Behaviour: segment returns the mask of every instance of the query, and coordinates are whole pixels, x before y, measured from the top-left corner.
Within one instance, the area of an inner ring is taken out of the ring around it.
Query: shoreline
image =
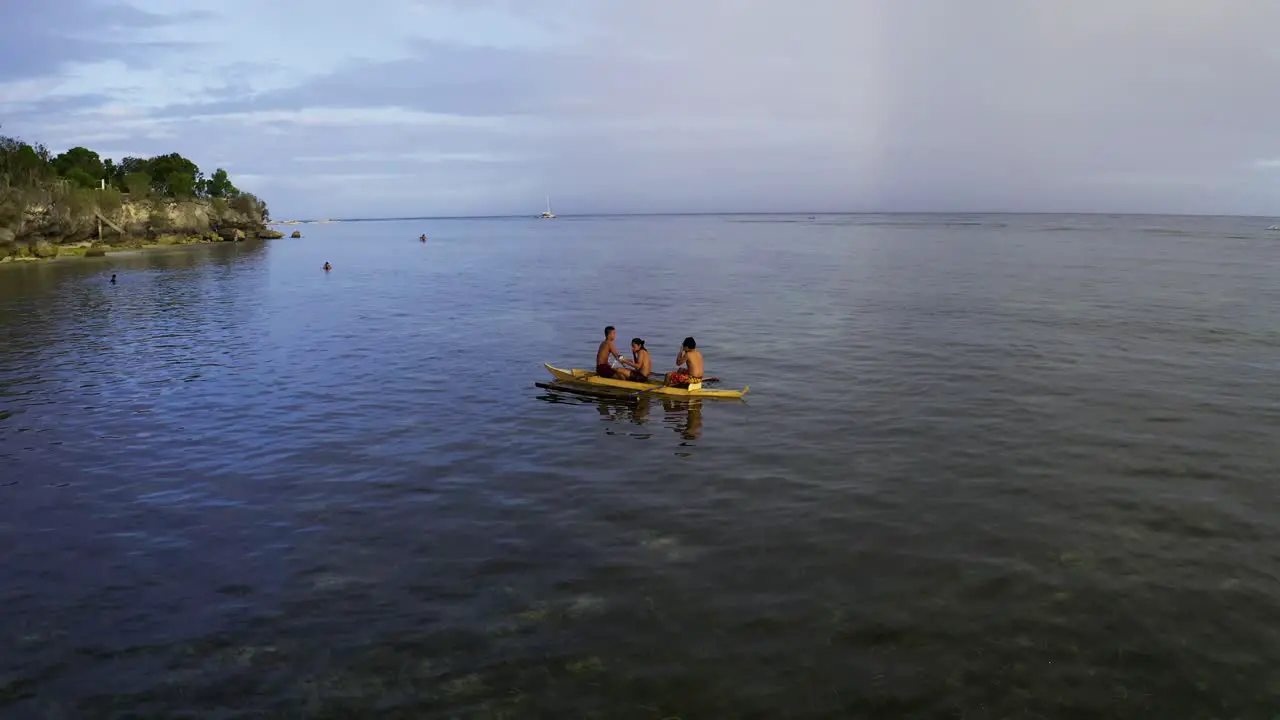
[[[0,266],[19,266],[62,261],[83,260],[97,260],[118,257],[125,257],[163,250],[175,250],[199,246],[241,243],[249,241],[263,241],[276,238],[263,238],[256,235],[247,236],[241,240],[227,240],[219,237],[215,239],[193,236],[162,236],[156,240],[170,240],[162,242],[148,242],[137,245],[126,244],[117,246],[95,247],[90,243],[80,243],[58,246],[58,254],[51,257],[21,257],[11,256],[0,258]],[[93,251],[102,251],[102,254],[89,254]]]

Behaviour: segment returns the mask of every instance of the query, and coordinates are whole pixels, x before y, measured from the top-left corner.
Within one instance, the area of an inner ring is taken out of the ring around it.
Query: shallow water
[[[1264,717],[1280,710],[1280,419],[1277,237],[1251,219],[1056,216],[741,216],[394,221],[303,226],[304,238],[0,269],[0,714],[9,717],[577,717]],[[684,335],[696,336],[711,374],[751,391],[746,402],[608,402],[559,396],[533,386],[550,378],[540,364],[589,367],[604,324],[646,339],[659,370],[669,366]]]

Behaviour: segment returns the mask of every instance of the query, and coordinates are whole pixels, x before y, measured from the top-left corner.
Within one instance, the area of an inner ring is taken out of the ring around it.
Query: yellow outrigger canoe
[[[641,383],[600,377],[595,372],[579,369],[566,370],[544,363],[545,367],[558,381],[571,384],[595,387],[601,389],[610,388],[618,390],[635,392],[646,391],[646,394],[683,398],[740,399],[749,391],[749,385],[741,390],[704,389],[701,383],[692,383],[689,388],[669,387],[657,382]]]

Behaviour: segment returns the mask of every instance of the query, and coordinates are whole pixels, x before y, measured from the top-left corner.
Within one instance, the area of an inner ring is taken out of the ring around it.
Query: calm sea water
[[[748,216],[395,221],[303,226],[304,238],[0,269],[0,716],[43,717],[558,717],[1273,718],[1280,709],[1280,238],[1259,219],[1077,216]],[[725,387],[752,386],[746,402],[624,404],[559,397],[533,385],[549,379],[541,363],[589,368],[604,324],[646,340],[660,369],[670,367],[682,337],[693,334]]]

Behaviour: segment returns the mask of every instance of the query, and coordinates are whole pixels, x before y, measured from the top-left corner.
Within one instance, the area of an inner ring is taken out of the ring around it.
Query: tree
[[[100,178],[96,177],[80,167],[74,167],[68,172],[63,173],[63,177],[73,185],[81,188],[88,189],[97,188],[100,182]]]
[[[0,186],[31,188],[44,184],[57,175],[50,162],[49,151],[45,146],[38,144],[32,145],[15,138],[0,136]]]
[[[181,199],[188,199],[194,196],[197,182],[196,177],[179,171],[171,172],[164,183],[168,190],[168,194],[173,197]]]
[[[152,176],[152,186],[156,193],[165,196],[174,196],[185,190],[188,196],[193,193],[199,169],[194,163],[177,153],[170,154],[153,157],[146,161],[146,171]],[[176,186],[171,183],[178,182]]]
[[[231,198],[239,195],[239,191],[230,181],[227,173],[223,168],[218,168],[205,182],[205,194],[212,198]]]
[[[96,186],[98,180],[104,176],[104,166],[98,153],[83,147],[75,147],[53,158],[53,165],[59,175],[72,180],[72,173],[77,171],[77,177],[86,175],[93,181],[86,186]]]
[[[118,164],[114,164],[112,182],[115,186],[119,190],[133,194],[133,191],[126,184],[125,179],[128,175],[146,171],[146,161],[140,158],[129,156],[125,156]],[[148,175],[148,185],[150,182],[150,176]]]

